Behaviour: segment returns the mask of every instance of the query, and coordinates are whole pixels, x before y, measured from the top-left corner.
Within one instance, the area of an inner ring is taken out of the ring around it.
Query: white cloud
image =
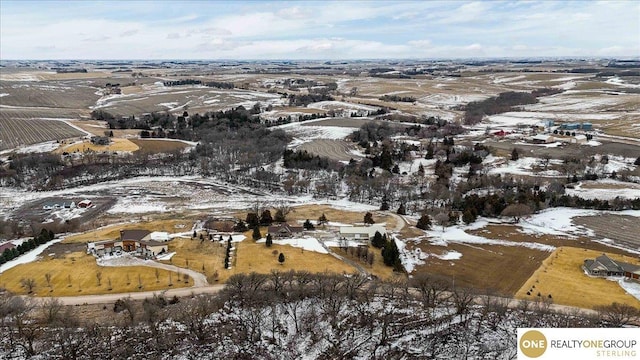
[[[544,1],[540,2],[368,2],[351,1],[345,2],[253,3],[228,10],[214,2],[200,5],[201,12],[195,13],[192,6],[178,7],[171,3],[130,2],[107,6],[100,4],[48,7],[45,2],[41,8],[21,7],[19,2],[4,4],[0,12],[1,58],[166,58],[248,58],[252,59],[271,58],[391,58],[547,56],[618,56],[639,54],[640,35],[638,17],[640,6],[635,2],[618,1],[565,3]],[[153,12],[158,12],[154,20],[148,20]]]

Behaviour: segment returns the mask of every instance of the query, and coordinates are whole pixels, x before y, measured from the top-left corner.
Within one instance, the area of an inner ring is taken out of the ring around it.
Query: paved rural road
[[[66,297],[56,297],[65,305],[105,304],[110,303],[114,303],[116,300],[129,297],[135,300],[142,300],[146,298],[151,298],[155,295],[163,295],[168,298],[174,296],[183,297],[201,294],[210,294],[218,292],[224,288],[224,284],[217,285],[212,285],[201,287],[197,287],[181,288],[165,290],[137,292],[120,293],[97,295],[90,295]],[[41,301],[49,298],[35,298]]]
[[[399,233],[401,232],[405,225],[409,225],[408,221],[405,218],[390,211],[385,211],[387,212],[382,212],[389,215],[395,218],[396,220],[396,225],[394,229],[393,230],[394,232]]]

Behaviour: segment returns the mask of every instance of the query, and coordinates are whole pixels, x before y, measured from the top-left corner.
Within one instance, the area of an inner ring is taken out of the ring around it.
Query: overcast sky
[[[446,1],[442,2],[426,1],[398,2],[394,1],[341,1],[337,2],[317,1],[292,2],[286,1],[139,1],[72,2],[0,0],[0,59],[326,59],[395,58],[562,57],[585,56],[604,57],[625,56],[640,57],[640,1]]]

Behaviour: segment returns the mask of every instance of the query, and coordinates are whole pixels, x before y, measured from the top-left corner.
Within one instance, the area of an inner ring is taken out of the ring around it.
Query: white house
[[[549,135],[542,134],[538,134],[530,138],[531,142],[535,144],[544,144],[551,143],[555,140],[553,136]]]
[[[581,144],[585,144],[587,143],[587,139],[586,135],[579,134],[574,137],[572,143]]]
[[[377,231],[384,235],[386,232],[386,228],[382,225],[375,224],[370,226],[344,226],[340,227],[339,231],[339,235],[341,239],[365,241],[371,240],[374,236]]]
[[[157,241],[151,240],[150,232],[145,230],[120,230],[120,239],[94,242],[87,243],[87,253],[98,256],[118,254],[123,252],[132,253],[147,257],[152,257],[168,252],[168,245]]]

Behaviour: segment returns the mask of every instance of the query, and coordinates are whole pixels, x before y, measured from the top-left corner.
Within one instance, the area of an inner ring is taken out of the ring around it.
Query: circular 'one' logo
[[[528,357],[532,358],[536,358],[544,354],[547,348],[547,340],[545,336],[540,331],[534,330],[530,330],[523,334],[520,339],[519,344],[520,349],[523,354]]]

